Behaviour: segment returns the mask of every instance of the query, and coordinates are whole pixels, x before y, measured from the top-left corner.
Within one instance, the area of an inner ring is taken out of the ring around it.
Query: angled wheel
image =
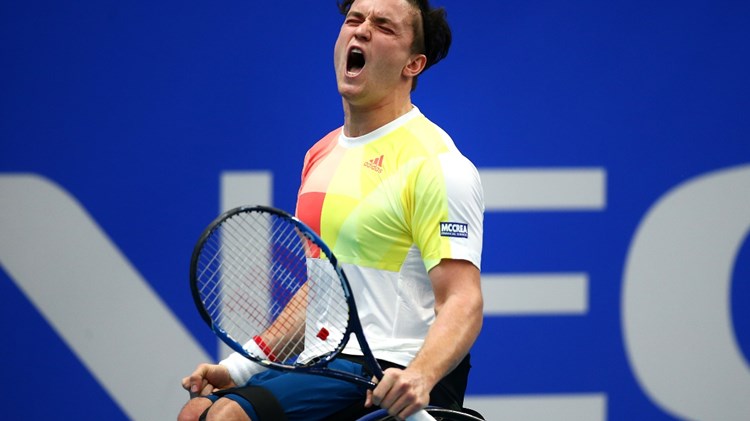
[[[435,421],[485,421],[478,413],[474,415],[464,412],[440,408],[428,408],[425,410],[437,420]],[[358,421],[396,421],[396,418],[387,414],[387,412],[381,410],[373,413],[364,418],[362,418]]]

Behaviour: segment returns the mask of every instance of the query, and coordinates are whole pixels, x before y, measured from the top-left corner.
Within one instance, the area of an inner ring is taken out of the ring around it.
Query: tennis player
[[[479,176],[473,164],[461,154],[450,137],[421,113],[410,99],[419,75],[447,55],[452,36],[442,8],[433,9],[427,0],[348,0],[338,2],[344,19],[334,50],[334,67],[345,116],[343,126],[329,133],[309,150],[305,158],[296,211],[297,216],[320,234],[340,261],[350,281],[367,339],[386,373],[373,392],[349,382],[316,376],[270,371],[234,353],[218,364],[202,364],[181,383],[193,396],[180,413],[179,420],[352,420],[380,406],[401,420],[430,404],[455,409],[461,409],[469,371],[469,351],[482,326],[482,301],[480,277],[484,201]],[[366,374],[357,342],[351,340],[332,368]]]

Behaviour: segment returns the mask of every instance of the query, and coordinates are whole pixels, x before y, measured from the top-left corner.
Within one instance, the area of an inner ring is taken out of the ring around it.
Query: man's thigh
[[[315,419],[322,419],[339,411],[354,403],[363,401],[367,390],[363,387],[349,382],[322,376],[289,372],[268,371],[255,376],[249,381],[248,386],[260,386],[271,392],[277,399],[283,408],[289,421],[307,421]],[[330,364],[330,368],[353,373],[359,375],[364,375],[362,365],[344,360],[335,360]],[[238,401],[242,407],[246,407],[247,401],[239,396],[230,394],[223,397]]]

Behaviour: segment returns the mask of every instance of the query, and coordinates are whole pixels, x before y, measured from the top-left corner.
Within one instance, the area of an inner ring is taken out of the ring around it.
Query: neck
[[[351,137],[356,137],[364,135],[373,131],[385,125],[407,113],[414,107],[408,97],[405,101],[390,102],[373,106],[365,106],[353,104],[345,99],[343,101],[343,106],[345,115],[344,126],[344,135]]]

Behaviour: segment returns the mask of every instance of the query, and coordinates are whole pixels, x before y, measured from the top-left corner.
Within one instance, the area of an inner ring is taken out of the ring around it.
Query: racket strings
[[[309,258],[313,248],[309,242],[292,223],[278,216],[257,212],[244,212],[227,219],[214,230],[205,241],[199,256],[197,274],[200,299],[214,324],[239,344],[246,344],[258,336],[263,337],[264,352],[298,365],[311,364],[322,356],[334,353],[343,341],[349,318],[346,296],[334,267],[324,258]],[[259,347],[245,346],[245,350],[252,353]],[[253,357],[265,359],[255,351]],[[304,358],[297,358],[301,352]]]
[[[287,305],[298,289],[290,284],[301,275],[299,269],[288,264],[292,259],[287,258],[284,265],[276,264],[277,258],[273,255],[289,245],[289,237],[273,223],[258,224],[253,221],[246,222],[243,218],[259,216],[261,214],[242,214],[231,220],[233,224],[225,224],[222,228],[222,243],[229,252],[225,264],[225,271],[222,275],[222,284],[233,293],[224,295],[226,300],[244,311],[238,312],[223,312],[231,315],[232,319],[224,322],[224,326],[231,326],[236,337],[242,338],[242,344],[267,329],[274,328],[274,333],[285,332],[274,342],[285,345],[282,349],[271,349],[270,353],[277,355],[287,355],[298,346],[300,329],[284,318],[274,324],[272,323]],[[250,327],[246,326],[248,316],[253,322]],[[268,279],[279,281],[275,287]],[[290,310],[296,312],[302,310],[294,307]],[[258,228],[271,229],[268,233]]]
[[[251,250],[246,251],[238,245],[247,244],[252,244],[248,233],[243,234],[240,230],[223,228],[212,237],[212,241],[206,243],[206,254],[209,258],[210,263],[219,262],[211,266],[216,268],[205,275],[211,275],[207,282],[207,295],[212,298],[204,300],[207,309],[212,309],[211,318],[215,321],[219,320],[222,327],[237,326],[244,322],[259,322],[267,317],[261,312],[259,306],[254,304],[266,301],[270,292],[264,291],[262,284],[256,283],[257,288],[245,288],[242,280],[243,274],[251,274],[258,271],[253,268],[252,261],[247,256]]]

